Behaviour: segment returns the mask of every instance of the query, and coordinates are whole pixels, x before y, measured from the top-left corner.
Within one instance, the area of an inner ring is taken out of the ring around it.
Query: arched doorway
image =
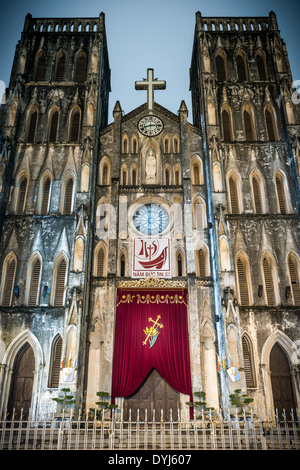
[[[124,419],[126,422],[129,418],[129,410],[131,410],[131,418],[134,422],[137,418],[137,410],[139,410],[139,420],[144,421],[145,419],[145,411],[147,408],[147,419],[152,422],[153,416],[153,410],[155,410],[155,420],[159,421],[161,417],[161,409],[163,412],[163,420],[170,420],[170,410],[172,410],[172,419],[177,421],[177,416],[180,405],[180,393],[174,390],[159,374],[154,368],[152,370],[138,389],[130,396],[124,399]]]
[[[287,414],[287,418],[289,418],[288,414],[292,408],[295,412],[296,408],[292,380],[288,358],[285,352],[279,344],[280,343],[275,343],[270,354],[270,363],[271,379],[273,398],[275,411],[277,409],[280,417],[282,416],[283,408]]]
[[[35,365],[35,359],[33,350],[27,342],[19,352],[15,361],[12,379],[9,402],[8,409],[8,414],[11,418],[14,410],[14,415],[16,419],[20,418],[22,410],[22,419],[27,419],[29,415],[31,404]]]

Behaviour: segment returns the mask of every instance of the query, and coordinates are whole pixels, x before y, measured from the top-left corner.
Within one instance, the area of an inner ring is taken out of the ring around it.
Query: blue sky
[[[299,21],[299,1],[259,0],[246,1],[228,0],[207,1],[197,0],[153,0],[149,1],[137,0],[71,0],[53,0],[49,1],[37,0],[10,0],[2,9],[0,19],[0,55],[1,59],[0,72],[0,80],[8,84],[16,44],[20,38],[26,14],[31,13],[33,17],[97,17],[101,11],[105,13],[106,27],[111,74],[111,87],[109,113],[109,122],[112,122],[112,110],[116,101],[119,100],[125,113],[129,112],[146,101],[146,91],[136,91],[134,85],[136,80],[141,80],[146,77],[147,68],[154,68],[155,77],[167,82],[166,90],[155,91],[155,100],[176,114],[183,99],[189,108],[189,121],[192,122],[191,102],[189,88],[189,73],[195,25],[195,15],[198,10],[205,16],[268,16],[271,9],[276,13],[281,35],[286,43],[294,80],[300,80],[299,41],[300,34]]]

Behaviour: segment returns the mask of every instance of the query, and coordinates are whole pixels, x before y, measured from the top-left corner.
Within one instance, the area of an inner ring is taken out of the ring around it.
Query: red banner
[[[113,402],[116,397],[126,397],[135,392],[153,368],[166,380],[169,385],[179,392],[188,395],[192,402],[192,396],[187,315],[187,289],[169,290],[125,290],[119,289],[117,295],[117,303],[112,384],[112,396]]]

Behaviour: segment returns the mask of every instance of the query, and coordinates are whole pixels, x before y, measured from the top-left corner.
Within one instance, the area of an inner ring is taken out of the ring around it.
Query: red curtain
[[[176,391],[189,395],[192,402],[192,396],[187,315],[187,289],[169,290],[136,291],[118,289],[116,318],[112,384],[112,401],[117,397],[125,397],[131,395],[141,384],[153,367]]]

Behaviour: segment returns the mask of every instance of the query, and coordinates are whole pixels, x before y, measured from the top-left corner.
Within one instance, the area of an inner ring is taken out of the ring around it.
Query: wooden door
[[[160,421],[161,415],[161,410],[163,410],[163,419],[167,422],[170,418],[170,411],[172,408],[172,419],[176,421],[180,402],[180,393],[174,390],[158,373],[155,369],[153,369],[142,384],[135,393],[124,399],[124,420],[129,420],[129,410],[131,410],[131,419],[135,421],[137,418],[137,410],[139,409],[139,420],[145,420],[145,411],[147,408],[147,420],[152,422],[153,416],[153,412],[155,409],[155,417],[156,421]]]
[[[11,387],[11,392],[8,409],[10,418],[12,415],[14,410],[16,420],[21,416],[21,410],[23,410],[22,416],[23,420],[28,418],[31,405],[32,392],[33,386],[35,363],[34,354],[32,349],[28,343],[21,349],[16,358]]]
[[[270,356],[270,362],[271,378],[274,408],[278,410],[279,416],[281,419],[283,410],[284,408],[288,419],[290,419],[289,412],[292,408],[295,412],[295,403],[292,380],[289,362],[285,352],[277,342],[273,347]]]

